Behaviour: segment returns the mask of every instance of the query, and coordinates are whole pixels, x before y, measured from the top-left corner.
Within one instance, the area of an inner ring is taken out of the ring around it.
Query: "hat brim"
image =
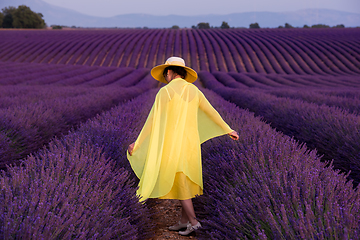
[[[188,67],[180,65],[174,64],[161,64],[163,65],[155,66],[151,71],[151,73],[152,77],[161,82],[168,84],[163,75],[163,71],[164,71],[166,67],[173,66],[177,66],[182,67],[186,70],[187,74],[186,78],[183,80],[185,80],[190,83],[192,83],[196,81],[198,77],[197,72],[192,69]]]

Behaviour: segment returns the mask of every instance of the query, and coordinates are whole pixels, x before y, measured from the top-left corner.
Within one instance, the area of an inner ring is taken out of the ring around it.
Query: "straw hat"
[[[151,73],[152,77],[159,81],[167,84],[168,83],[165,79],[163,75],[163,72],[166,67],[173,66],[177,66],[182,67],[186,70],[187,74],[185,80],[191,83],[195,82],[197,78],[197,74],[194,70],[190,68],[185,66],[185,62],[182,58],[178,57],[171,57],[166,60],[165,64],[160,65],[155,67],[151,70]]]

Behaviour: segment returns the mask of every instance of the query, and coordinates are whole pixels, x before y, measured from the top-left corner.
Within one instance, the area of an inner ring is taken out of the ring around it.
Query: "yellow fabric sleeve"
[[[201,91],[199,91],[199,103],[198,120],[199,124],[198,127],[200,139],[200,144],[212,138],[223,135],[229,133],[233,131],[209,102]]]

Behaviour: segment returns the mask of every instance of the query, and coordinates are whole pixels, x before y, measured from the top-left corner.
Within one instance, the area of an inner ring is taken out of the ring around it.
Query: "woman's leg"
[[[180,202],[182,206],[182,216],[181,221],[182,223],[188,221],[183,221],[184,215],[186,215],[187,219],[193,226],[197,224],[199,222],[194,218],[196,218],[195,213],[192,202],[192,199],[189,199],[185,200],[180,200]]]
[[[190,220],[189,219],[183,207],[182,208],[182,212],[180,222],[182,223],[186,223]]]

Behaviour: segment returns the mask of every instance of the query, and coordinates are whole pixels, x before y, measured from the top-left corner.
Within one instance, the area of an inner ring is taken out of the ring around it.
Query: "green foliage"
[[[13,15],[17,8],[9,6],[11,7],[6,7],[2,9],[3,16],[2,25],[3,28],[13,28]]]
[[[0,28],[2,27],[3,19],[4,19],[4,15],[1,11],[0,14]]]
[[[170,28],[173,29],[179,29],[179,26],[178,25],[174,25]]]
[[[305,24],[303,27],[304,28],[311,28],[309,26]]]
[[[51,25],[52,29],[62,29],[62,26],[58,25],[52,25],[52,27]]]
[[[224,21],[223,21],[221,26],[219,27],[222,29],[229,29],[230,27],[228,23]]]
[[[201,22],[197,24],[197,28],[200,29],[210,29],[210,27],[209,23]]]
[[[17,7],[19,8],[11,7],[11,6],[7,8],[2,9],[4,15],[2,23],[3,28],[43,28],[45,27],[45,23],[43,19],[43,14],[33,12],[30,8],[25,5],[21,5]]]
[[[10,6],[8,7],[6,7],[2,9],[2,11],[4,15],[13,14],[16,10],[17,8]]]
[[[317,25],[312,25],[311,28],[329,28],[329,25],[321,24],[315,24]]]
[[[255,23],[251,23],[249,26],[250,29],[259,29],[260,27],[258,23],[257,22]]]
[[[13,28],[13,24],[12,26],[13,20],[13,16],[10,14],[8,14],[4,16],[2,23],[2,27],[5,28]]]
[[[285,23],[285,28],[293,28],[293,26],[288,23]]]
[[[334,28],[345,28],[344,24],[339,24],[333,27]]]

